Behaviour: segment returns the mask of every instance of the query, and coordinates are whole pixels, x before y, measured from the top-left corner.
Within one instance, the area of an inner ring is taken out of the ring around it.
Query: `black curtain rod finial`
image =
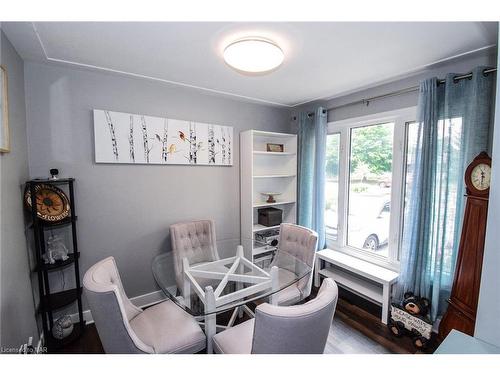
[[[309,112],[308,114],[307,112],[307,117],[310,118],[314,116],[315,114],[315,112]],[[322,112],[323,114],[327,114],[328,112],[328,110],[327,109],[323,109]],[[295,121],[297,120],[297,116],[293,116],[291,119],[293,120],[291,121]]]

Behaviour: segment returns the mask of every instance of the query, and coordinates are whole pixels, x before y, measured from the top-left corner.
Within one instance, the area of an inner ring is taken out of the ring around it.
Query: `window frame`
[[[359,117],[330,122],[326,123],[328,128],[327,134],[340,134],[338,206],[338,217],[337,240],[327,237],[326,239],[327,247],[399,272],[400,247],[401,243],[404,206],[404,198],[406,175],[406,148],[408,123],[415,122],[416,116],[416,107],[409,107],[392,111],[377,113]],[[379,255],[347,245],[347,232],[348,214],[351,141],[351,129],[380,124],[389,122],[394,123],[393,144],[392,178],[391,185],[391,213],[388,246],[388,256]]]

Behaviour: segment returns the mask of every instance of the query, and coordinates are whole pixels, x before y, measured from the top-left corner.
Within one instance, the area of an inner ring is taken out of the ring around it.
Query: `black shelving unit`
[[[54,180],[50,179],[45,180],[39,179],[31,180],[26,182],[26,188],[30,190],[32,202],[31,209],[31,223],[28,228],[33,229],[36,265],[35,272],[37,273],[40,299],[38,312],[41,316],[42,326],[45,340],[45,344],[50,352],[56,350],[78,338],[84,332],[85,324],[83,317],[82,300],[81,301],[82,289],[80,281],[79,264],[80,253],[78,252],[76,224],[77,220],[74,193],[74,177]],[[65,185],[69,193],[69,198],[70,215],[64,219],[56,222],[49,222],[41,220],[37,214],[35,195],[37,185]],[[45,264],[43,258],[46,251],[46,231],[56,228],[67,227],[71,229],[72,247],[72,252],[68,254],[69,258],[64,261],[58,261],[53,264]],[[54,321],[53,312],[76,302],[78,308],[79,322],[74,325],[72,333],[63,340],[55,339],[51,333]],[[51,292],[48,273],[74,265],[75,288],[65,290],[58,292]]]

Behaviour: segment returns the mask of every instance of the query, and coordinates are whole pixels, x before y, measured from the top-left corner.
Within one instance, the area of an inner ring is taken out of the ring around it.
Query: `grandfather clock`
[[[467,168],[465,173],[466,195],[466,204],[455,273],[448,308],[440,324],[438,338],[442,341],[453,328],[470,335],[474,334],[475,323],[479,293],[485,237],[491,170],[491,159],[486,152],[482,152],[475,158]]]

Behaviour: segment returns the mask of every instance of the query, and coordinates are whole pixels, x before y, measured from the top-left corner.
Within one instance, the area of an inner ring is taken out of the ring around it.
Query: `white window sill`
[[[374,255],[370,254],[366,251],[348,247],[343,248],[335,246],[327,246],[327,250],[328,249],[342,253],[348,256],[362,260],[367,262],[387,269],[399,273],[400,269],[400,263],[392,261],[385,257],[373,254]]]

